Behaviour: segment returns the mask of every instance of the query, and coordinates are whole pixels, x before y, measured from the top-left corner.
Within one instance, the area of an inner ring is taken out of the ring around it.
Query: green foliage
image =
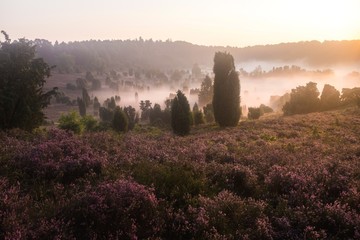
[[[98,126],[98,122],[93,116],[89,115],[86,115],[82,117],[80,121],[81,121],[81,125],[82,124],[84,129],[86,130],[84,131],[93,131],[97,130]]]
[[[341,103],[340,99],[340,95],[339,91],[335,89],[336,88],[328,84],[325,84],[320,98],[320,104],[321,110],[325,110],[324,111],[332,109],[339,107]]]
[[[211,78],[207,75],[201,84],[201,86],[200,91],[198,96],[199,104],[200,106],[204,106],[212,102],[213,95],[214,93],[214,87]]]
[[[28,41],[24,39],[20,39],[12,42],[6,33],[2,32],[6,38],[5,42],[0,42],[0,129],[4,129],[19,128],[27,130],[31,130],[39,126],[43,123],[45,117],[42,111],[50,102],[51,97],[56,95],[56,87],[45,93],[43,89],[46,80],[44,79],[50,76],[50,66],[40,58],[35,58],[35,47]]]
[[[290,101],[285,104],[283,108],[284,115],[303,114],[309,113],[311,112],[315,112],[319,110],[320,101],[318,97],[319,97],[319,92],[316,86],[317,84],[313,82],[309,82],[304,86],[300,86],[295,89],[292,89],[292,91],[290,95]]]
[[[214,58],[214,65],[213,70],[215,74],[214,85],[213,107],[215,120],[219,125],[223,127],[230,126],[237,126],[240,116],[240,85],[238,75],[235,70],[234,59],[229,53],[217,52]]]
[[[126,132],[128,131],[128,127],[129,121],[127,116],[123,110],[119,107],[117,106],[114,111],[114,114],[112,122],[112,126],[115,131],[120,132]]]
[[[175,98],[174,98],[172,102],[171,113],[171,122],[172,128],[174,133],[181,136],[189,134],[191,125],[191,117],[190,107],[187,99],[185,95],[184,95],[179,89]]]
[[[65,114],[61,115],[61,116],[58,121],[59,121],[59,128],[62,129],[74,132],[74,133],[79,134],[83,131],[83,125],[82,125],[80,116],[77,112],[73,111],[69,113],[64,115]]]
[[[263,115],[260,107],[256,108],[253,107],[249,107],[248,110],[248,118],[251,119],[259,119],[261,115]]]

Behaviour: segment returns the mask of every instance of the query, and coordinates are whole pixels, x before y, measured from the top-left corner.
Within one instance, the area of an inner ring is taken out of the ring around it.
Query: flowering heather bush
[[[28,232],[27,222],[29,221],[29,212],[26,205],[30,202],[29,196],[20,196],[20,189],[18,185],[14,186],[10,185],[7,179],[3,178],[0,178],[0,239],[21,239],[25,237]]]
[[[221,128],[211,125],[204,125],[194,128],[191,134],[185,137],[178,137],[169,132],[151,129],[145,132],[135,131],[120,135],[112,132],[100,132],[88,133],[78,136],[57,129],[27,133],[16,130],[0,133],[0,239],[311,239],[360,239],[360,110],[353,109],[240,122],[236,128]]]
[[[200,205],[204,208],[210,223],[210,226],[214,226],[216,232],[226,239],[272,239],[273,230],[270,221],[264,212],[267,204],[264,201],[251,199],[244,200],[228,191],[222,191],[217,196],[212,199],[208,198],[200,198]]]
[[[15,157],[8,163],[18,172],[22,173],[23,177],[29,177],[30,179],[49,180],[56,180],[65,183],[69,183],[90,173],[99,174],[105,161],[103,157],[93,151],[89,146],[72,134],[61,130],[53,129],[48,132],[46,138],[42,141],[34,144],[22,149],[22,152],[16,152]]]
[[[154,238],[161,231],[162,222],[159,217],[158,206],[158,201],[152,191],[132,181],[124,180],[119,180],[112,183],[103,183],[96,187],[80,193],[73,198],[68,206],[61,213],[63,219],[70,223],[69,230],[76,239],[141,239]]]

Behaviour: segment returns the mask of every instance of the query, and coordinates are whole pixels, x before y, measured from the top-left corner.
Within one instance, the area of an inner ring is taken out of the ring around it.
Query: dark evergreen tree
[[[214,63],[213,72],[215,73],[214,86],[213,105],[215,121],[222,127],[231,126],[237,126],[240,116],[240,84],[237,72],[235,70],[234,60],[232,56],[228,53],[220,52],[216,52],[214,59]]]
[[[105,107],[100,107],[99,109],[99,113],[100,119],[104,122],[111,123],[111,122],[113,118],[114,112],[111,110]]]
[[[171,125],[174,133],[181,136],[189,134],[190,130],[191,120],[191,116],[190,107],[187,99],[185,95],[179,90],[178,90],[177,94],[173,100],[172,102],[171,111]]]
[[[19,128],[27,130],[31,130],[37,127],[43,123],[45,116],[42,110],[50,103],[50,98],[57,94],[57,87],[45,93],[43,88],[47,78],[50,76],[50,68],[48,64],[44,62],[42,58],[36,58],[35,47],[28,40],[22,39],[12,42],[4,31],[1,32],[5,35],[5,41],[0,43],[0,129],[4,129]]]
[[[85,105],[85,107],[88,107],[90,103],[90,97],[87,90],[85,89],[87,88],[82,88],[82,100],[84,101]]]
[[[151,110],[149,115],[150,119],[150,124],[159,124],[159,122],[162,122],[162,113],[161,106],[159,104],[155,104],[153,108]]]
[[[117,106],[114,111],[113,119],[112,122],[112,126],[115,131],[120,132],[127,132],[128,130],[128,122],[129,122],[127,117],[124,111],[118,106]]]
[[[116,102],[114,97],[111,97],[109,101],[108,102],[108,106],[107,107],[112,110],[114,110],[116,107]]]
[[[84,100],[78,97],[77,100],[78,105],[79,109],[80,116],[82,116],[82,117],[86,115],[86,106],[84,101],[82,101]]]
[[[97,115],[99,114],[99,110],[101,106],[101,105],[97,97],[95,97],[94,100],[93,105],[94,115],[98,116]]]

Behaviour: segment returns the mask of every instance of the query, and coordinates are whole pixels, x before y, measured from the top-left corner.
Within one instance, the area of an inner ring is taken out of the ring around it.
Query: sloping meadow
[[[28,133],[16,130],[0,133],[0,239],[330,239],[360,239],[360,112],[357,108],[345,110],[241,122],[238,127],[224,129],[211,125],[196,127],[187,137],[177,137],[170,133],[145,126],[123,135],[107,132],[86,133],[80,136],[57,129]]]

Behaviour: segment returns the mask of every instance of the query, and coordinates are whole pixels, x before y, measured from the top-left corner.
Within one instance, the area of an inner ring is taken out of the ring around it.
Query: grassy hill
[[[189,136],[178,137],[169,132],[146,126],[137,127],[134,131],[121,135],[110,132],[86,133],[79,136],[56,129],[27,133],[16,130],[0,133],[0,238],[17,239],[118,239],[347,239],[360,239],[360,111],[357,107],[341,110],[286,117],[273,116],[255,121],[243,121],[235,128],[220,128],[214,125],[204,125],[193,129]]]

